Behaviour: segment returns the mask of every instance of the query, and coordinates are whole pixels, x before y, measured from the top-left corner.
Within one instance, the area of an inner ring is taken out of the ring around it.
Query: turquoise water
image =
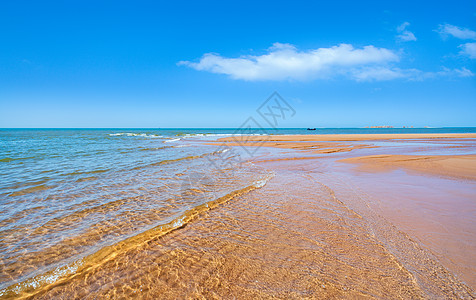
[[[314,132],[303,129],[262,129],[247,131],[236,129],[0,129],[0,268],[0,291],[19,283],[22,288],[34,288],[60,277],[65,272],[72,272],[95,254],[106,248],[163,226],[176,227],[181,226],[189,213],[198,207],[247,187],[261,185],[273,175],[246,162],[246,153],[236,148],[203,145],[200,141],[238,134],[334,134],[357,133],[475,133],[476,128],[373,129],[350,128],[346,129],[318,129]]]

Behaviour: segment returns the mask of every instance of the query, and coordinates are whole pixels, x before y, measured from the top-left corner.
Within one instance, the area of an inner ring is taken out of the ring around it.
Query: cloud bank
[[[253,55],[247,55],[234,58],[227,58],[214,53],[205,53],[198,62],[182,61],[177,63],[198,70],[227,75],[233,79],[252,81],[261,81],[272,80],[276,81],[287,80],[300,80],[325,79],[342,77],[357,81],[378,81],[402,78],[410,80],[420,80],[445,76],[465,77],[475,75],[465,68],[452,70],[444,68],[437,72],[425,72],[415,69],[402,69],[394,66],[400,59],[399,55],[394,51],[384,48],[379,48],[371,45],[360,48],[355,48],[349,44],[342,44],[327,48],[320,48],[312,50],[300,51],[294,46],[290,44],[275,43],[265,54],[257,56]]]
[[[416,41],[417,39],[414,34],[410,31],[406,29],[410,24],[409,22],[404,22],[404,23],[397,27],[397,32],[400,33],[397,37],[400,41]]]

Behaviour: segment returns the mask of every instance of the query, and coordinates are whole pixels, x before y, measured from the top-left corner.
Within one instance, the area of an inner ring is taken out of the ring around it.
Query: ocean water
[[[109,247],[124,247],[132,239],[135,243],[146,240],[148,233],[156,236],[183,225],[195,214],[205,209],[216,201],[225,201],[227,196],[242,190],[257,187],[269,178],[270,174],[241,163],[229,149],[183,142],[185,132],[176,130],[49,130],[0,130],[0,284],[1,294],[35,289],[75,271],[88,263],[97,263],[101,256],[108,256]]]
[[[318,129],[314,132],[303,129],[262,129],[250,131],[233,129],[0,129],[0,296],[9,297],[26,295],[73,274],[78,273],[109,261],[118,255],[167,233],[190,222],[196,215],[233,197],[261,187],[274,176],[273,172],[247,162],[246,153],[238,149],[203,144],[202,140],[211,140],[236,134],[329,134],[352,133],[461,133],[476,132],[476,128],[373,129]]]

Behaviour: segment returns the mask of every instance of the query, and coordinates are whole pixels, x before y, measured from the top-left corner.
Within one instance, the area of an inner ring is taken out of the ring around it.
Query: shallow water
[[[473,298],[475,292],[463,282],[468,269],[460,268],[467,256],[455,262],[447,257],[458,257],[458,242],[469,241],[474,248],[476,237],[472,229],[453,236],[449,247],[440,247],[445,236],[441,226],[424,230],[434,220],[457,226],[451,229],[457,231],[470,225],[476,215],[471,211],[457,222],[452,218],[438,218],[438,213],[450,215],[456,212],[446,200],[429,202],[416,194],[435,183],[439,184],[442,200],[454,189],[458,190],[459,204],[474,200],[474,182],[453,184],[447,179],[422,178],[418,187],[386,198],[386,187],[397,191],[415,180],[403,172],[380,175],[353,173],[352,168],[336,162],[340,158],[358,155],[378,154],[383,148],[400,154],[404,148],[411,153],[472,153],[475,145],[467,141],[457,141],[452,151],[446,142],[415,141],[406,145],[397,141],[378,142],[380,147],[327,155],[318,155],[286,149],[261,148],[251,157],[246,149],[201,145],[200,140],[230,134],[229,129],[210,133],[150,130],[10,130],[0,132],[0,253],[0,280],[1,297],[74,298],[114,298],[138,296],[153,298],[273,298],[343,298]],[[418,216],[415,207],[427,209],[436,216],[415,223],[404,223]],[[320,157],[312,160],[273,161],[274,158],[307,157]],[[388,214],[396,207],[402,208],[403,214]],[[368,184],[379,180],[379,189]],[[416,213],[409,219],[404,216],[409,212]],[[410,230],[418,223],[421,230]],[[391,206],[397,200],[401,205]]]
[[[108,130],[35,130],[31,131],[2,131],[0,173],[2,177],[0,185],[0,250],[2,254],[0,264],[0,289],[34,289],[51,282],[66,274],[75,272],[108,247],[153,230],[156,234],[183,225],[189,215],[201,209],[203,205],[248,187],[256,185],[271,175],[250,166],[237,167],[236,155],[230,149],[208,146],[179,144],[175,135],[168,136],[151,132],[112,132]]]
[[[386,220],[365,211],[358,213],[361,194],[339,187],[334,190],[320,181],[322,174],[299,164],[282,163],[276,164],[267,163],[267,167],[273,168],[277,174],[263,187],[237,196],[213,210],[204,212],[182,229],[147,241],[119,253],[113,259],[96,265],[61,284],[50,286],[35,295],[39,298],[127,298],[134,297],[170,299],[183,298],[280,298],[284,299],[321,298],[390,298],[418,299],[429,298],[456,298],[471,299],[472,291],[461,283],[432,256],[404,233],[394,228]],[[347,193],[344,198],[340,198],[343,192]],[[349,201],[351,205],[342,202]]]

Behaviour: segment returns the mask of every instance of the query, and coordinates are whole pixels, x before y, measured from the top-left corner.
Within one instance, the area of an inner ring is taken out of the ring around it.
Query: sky
[[[296,113],[292,116],[281,120],[278,127],[357,127],[387,125],[424,127],[476,126],[476,1],[255,1],[17,1],[0,2],[0,128],[32,127],[75,128],[237,128],[250,117],[257,118],[257,109],[276,91]]]

